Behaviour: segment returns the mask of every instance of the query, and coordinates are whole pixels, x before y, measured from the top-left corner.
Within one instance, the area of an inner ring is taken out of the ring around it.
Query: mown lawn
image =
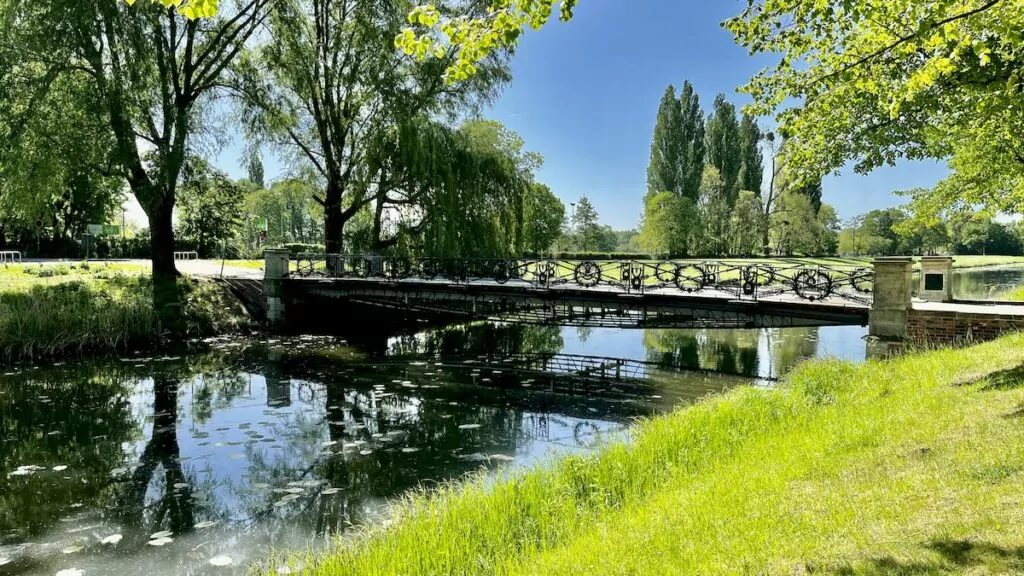
[[[475,478],[406,500],[391,527],[368,532],[342,544],[327,557],[294,559],[310,575],[562,574],[982,574],[1024,571],[1024,334],[967,349],[935,351],[895,360],[858,365],[828,360],[810,362],[795,370],[777,390],[739,389],[636,425],[631,444],[612,443],[593,455],[569,457],[495,484]]]

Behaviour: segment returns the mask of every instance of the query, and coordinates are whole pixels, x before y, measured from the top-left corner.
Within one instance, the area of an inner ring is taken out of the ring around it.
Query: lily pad
[[[100,543],[107,545],[115,545],[119,543],[122,539],[122,534],[113,534],[102,539]]]
[[[401,449],[401,452],[406,453],[411,453],[419,451],[419,448],[415,447],[405,447]]]
[[[335,494],[342,491],[341,490],[340,488],[326,488],[319,493],[322,495],[330,495]]]
[[[153,533],[150,538],[155,539],[167,538],[173,535],[173,531],[158,531],[160,532]]]
[[[214,566],[228,566],[233,564],[233,559],[228,556],[223,555],[219,555],[209,559],[209,563]]]
[[[57,472],[66,470],[69,466],[63,465],[53,466],[52,470]]]
[[[163,546],[174,541],[168,537],[164,537],[150,540],[147,544],[154,546]]]
[[[218,523],[214,521],[204,521],[196,524],[194,526],[195,529],[206,529],[214,526]]]

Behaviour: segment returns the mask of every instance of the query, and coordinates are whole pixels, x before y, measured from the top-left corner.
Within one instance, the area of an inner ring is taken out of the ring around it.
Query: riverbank
[[[169,334],[162,331],[153,308],[150,276],[137,266],[92,264],[53,264],[45,266],[11,266],[0,268],[0,362],[13,362],[146,348],[167,341],[236,331],[248,324],[248,319],[237,302],[221,287],[210,281],[184,278],[179,281],[184,333]]]
[[[794,371],[777,390],[739,389],[635,426],[632,444],[612,443],[591,456],[572,456],[492,486],[480,478],[405,500],[392,526],[368,533],[306,567],[306,574],[664,574],[801,573],[852,574],[1002,572],[1019,566],[1024,545],[1024,428],[1019,424],[1024,410],[1024,335],[1018,334],[968,349],[936,351],[889,361],[855,365],[834,361],[811,361]]]

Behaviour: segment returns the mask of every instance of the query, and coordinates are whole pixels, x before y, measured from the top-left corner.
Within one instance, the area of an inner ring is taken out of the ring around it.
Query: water
[[[770,385],[804,358],[831,356],[857,361],[865,357],[864,327],[842,327],[745,330],[630,330],[539,327],[482,324],[390,339],[382,356],[322,339],[214,341],[211,350],[177,357],[129,358],[25,369],[0,376],[0,574],[65,576],[120,575],[239,574],[268,561],[268,551],[308,550],[325,546],[332,536],[387,521],[391,503],[415,488],[477,472],[490,476],[516,473],[562,453],[590,450],[603,439],[626,436],[630,422],[739,385]],[[958,298],[987,297],[990,287],[1024,283],[1024,268],[957,272]]]
[[[954,272],[954,298],[973,300],[996,299],[1003,293],[1024,284],[1024,267],[1000,267],[987,269],[959,270]]]
[[[213,350],[180,358],[131,358],[25,370],[0,377],[0,574],[152,575],[244,573],[251,563],[265,562],[268,550],[302,550],[326,545],[330,536],[386,520],[390,502],[417,487],[479,471],[489,475],[513,473],[561,453],[588,450],[602,439],[622,436],[634,418],[663,412],[698,397],[781,375],[802,358],[831,355],[857,360],[864,358],[863,327],[750,330],[626,330],[481,325],[391,339],[387,356],[373,357],[331,341],[309,338],[262,342],[221,340]]]

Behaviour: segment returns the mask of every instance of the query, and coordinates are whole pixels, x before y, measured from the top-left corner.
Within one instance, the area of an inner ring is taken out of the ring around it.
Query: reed
[[[183,299],[184,333],[173,334],[163,333],[153,306],[152,285],[148,276],[77,268],[73,274],[53,266],[55,272],[21,278],[0,285],[0,361],[7,362],[62,357],[98,352],[112,352],[145,347],[161,342],[213,334],[240,328],[246,321],[238,304],[214,283],[182,279],[179,288]]]

